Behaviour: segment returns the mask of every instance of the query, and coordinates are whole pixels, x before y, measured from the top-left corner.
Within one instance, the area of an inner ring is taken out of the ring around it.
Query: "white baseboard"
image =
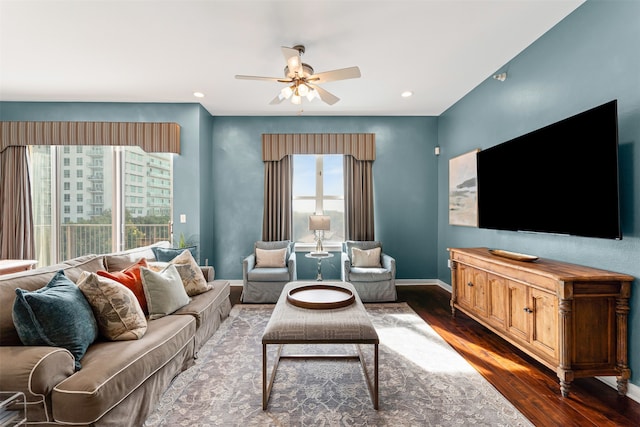
[[[640,387],[630,383],[628,385],[628,391],[626,396],[635,401],[640,403]],[[606,376],[608,377],[601,377],[597,377],[597,379],[616,390],[617,390],[617,384],[616,377]]]

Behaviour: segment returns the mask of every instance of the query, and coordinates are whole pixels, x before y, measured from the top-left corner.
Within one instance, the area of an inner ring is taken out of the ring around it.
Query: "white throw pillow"
[[[352,250],[352,266],[356,267],[360,267],[381,268],[380,258],[381,256],[381,248],[379,247],[367,250],[363,250],[355,247]]]
[[[174,264],[170,264],[159,272],[143,267],[140,268],[142,282],[145,295],[147,302],[150,320],[156,319],[172,313],[189,303],[190,299],[186,292],[181,278]]]
[[[286,266],[286,260],[287,248],[278,249],[272,250],[268,250],[256,248],[256,268],[282,268]]]

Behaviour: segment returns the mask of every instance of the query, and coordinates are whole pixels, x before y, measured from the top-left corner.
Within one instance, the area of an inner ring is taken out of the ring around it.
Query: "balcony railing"
[[[60,253],[58,259],[62,261],[88,254],[100,254],[114,252],[112,236],[112,224],[62,224],[60,228]],[[168,224],[125,224],[124,250],[141,246],[145,246],[163,240],[170,240],[170,228]],[[39,258],[39,266],[50,265],[52,259],[46,246],[50,244],[51,226],[35,226],[36,240],[36,246],[42,246],[38,248]]]

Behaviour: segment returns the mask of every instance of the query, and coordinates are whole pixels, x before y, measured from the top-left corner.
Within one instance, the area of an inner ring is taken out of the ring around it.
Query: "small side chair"
[[[259,241],[254,244],[254,252],[246,257],[243,261],[243,290],[241,298],[242,303],[276,303],[285,285],[290,282],[297,280],[296,261],[296,256],[293,243],[288,240],[282,241]]]
[[[394,258],[382,252],[382,244],[378,241],[347,241],[342,244],[341,263],[341,279],[352,284],[357,291],[360,298],[363,302],[387,302],[396,301],[397,297],[395,283],[396,263]]]

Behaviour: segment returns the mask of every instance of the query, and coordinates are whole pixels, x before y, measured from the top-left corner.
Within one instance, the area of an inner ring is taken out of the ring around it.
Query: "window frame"
[[[292,195],[292,216],[293,214],[293,205],[296,200],[306,201],[311,200],[315,200],[315,214],[324,214],[324,201],[342,201],[343,205],[343,229],[341,234],[344,235],[344,229],[346,218],[344,214],[344,206],[345,200],[344,191],[342,195],[324,195],[324,161],[326,156],[339,156],[343,159],[345,155],[337,154],[293,154],[293,166],[295,169],[295,158],[298,156],[315,156],[315,195]],[[326,250],[335,251],[340,251],[344,240],[339,241],[335,240],[323,240],[323,245]],[[316,243],[307,243],[295,241],[295,248],[305,251],[309,251],[315,249]],[[344,185],[344,166],[343,168],[343,187]],[[292,235],[295,235],[295,230],[292,230]],[[295,179],[295,171],[292,178]]]

